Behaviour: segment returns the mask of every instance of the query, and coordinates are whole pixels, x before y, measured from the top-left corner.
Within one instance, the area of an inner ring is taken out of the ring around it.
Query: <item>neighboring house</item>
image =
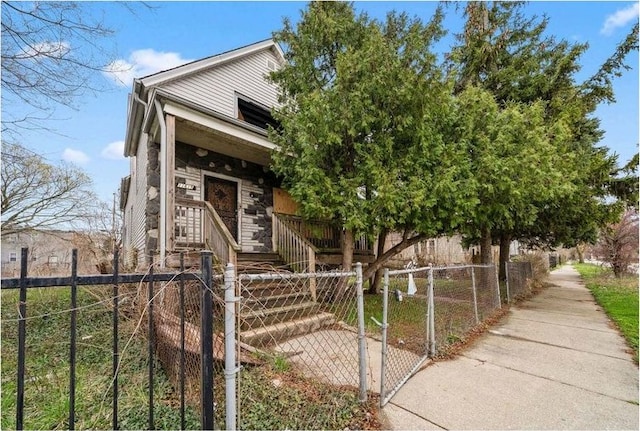
[[[438,265],[436,266],[466,264],[479,262],[480,249],[478,246],[464,247],[461,235],[453,235],[427,239],[405,249],[392,258],[388,266],[402,267],[412,261],[420,265]],[[389,249],[403,240],[401,233],[390,233],[387,237],[385,243],[385,250]],[[518,241],[512,241],[509,250],[510,256],[516,256],[523,253],[523,249]],[[499,246],[492,246],[492,257],[494,262],[498,262],[499,258]]]
[[[240,259],[257,261],[278,254],[286,262],[339,263],[340,231],[324,223],[304,223],[294,215],[296,206],[287,193],[280,189],[280,181],[269,168],[275,145],[267,139],[267,126],[276,124],[269,111],[277,104],[277,87],[266,79],[269,72],[280,67],[285,61],[280,47],[273,40],[267,40],[134,80],[129,102],[124,154],[130,158],[130,175],[121,181],[121,208],[124,218],[123,244],[128,266],[141,268],[148,264],[150,256],[162,266],[176,265],[176,252],[211,248],[220,262],[236,262]],[[363,254],[360,261],[372,256],[364,241],[358,241],[358,252]]]
[[[448,237],[442,237],[427,239],[405,249],[396,255],[392,260],[391,265],[397,267],[405,265],[412,260],[421,265],[426,265],[430,264],[435,265],[462,264],[471,262],[473,250],[462,247],[462,238],[458,235]],[[398,233],[391,233],[386,237],[385,251],[402,241],[402,234]]]
[[[28,273],[34,275],[70,275],[72,248],[78,248],[78,272],[86,274],[96,273],[99,261],[96,238],[91,238],[86,234],[69,231],[54,230],[38,231],[33,230],[4,236],[2,240],[1,259],[2,277],[16,277],[20,275],[21,255],[21,248],[28,247]],[[104,239],[100,237],[98,241]]]

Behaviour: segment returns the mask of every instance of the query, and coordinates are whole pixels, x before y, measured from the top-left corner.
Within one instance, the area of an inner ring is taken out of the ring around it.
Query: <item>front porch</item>
[[[146,195],[147,237],[147,252],[155,253],[161,265],[176,266],[178,251],[213,250],[218,263],[238,265],[238,256],[242,254],[246,261],[261,254],[277,253],[281,260],[294,271],[314,271],[318,268],[339,266],[342,261],[342,228],[326,221],[304,221],[296,215],[298,206],[285,191],[280,188],[280,181],[269,168],[274,145],[268,141],[266,130],[235,118],[222,117],[206,110],[197,110],[183,101],[158,92],[155,119],[148,119],[149,140],[146,157],[147,161],[146,172],[149,190]],[[354,261],[368,263],[374,260],[373,248],[364,237],[355,240]]]
[[[237,265],[239,261],[269,261],[274,253],[294,271],[315,271],[318,266],[338,266],[342,260],[342,230],[327,221],[305,221],[301,217],[288,214],[272,213],[270,217],[271,223],[271,249],[257,252],[246,252],[236,240],[228,225],[209,202],[177,198],[175,208],[173,247],[172,252],[188,251],[206,249],[212,250],[218,262],[224,264],[228,262]],[[368,263],[374,260],[373,249],[365,237],[355,240],[354,261]]]

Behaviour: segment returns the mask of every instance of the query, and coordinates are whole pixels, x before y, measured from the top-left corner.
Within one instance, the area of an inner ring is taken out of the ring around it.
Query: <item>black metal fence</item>
[[[147,352],[148,371],[147,376],[148,382],[147,429],[156,429],[154,410],[157,406],[154,397],[154,379],[156,375],[153,358],[156,350],[154,308],[156,282],[178,282],[180,304],[179,395],[179,424],[172,424],[171,428],[185,429],[185,317],[184,313],[185,283],[191,280],[199,287],[199,318],[200,360],[199,405],[201,429],[214,430],[214,346],[213,327],[214,323],[213,290],[214,283],[221,283],[222,277],[213,273],[212,252],[202,251],[200,270],[192,272],[185,271],[184,258],[180,255],[180,271],[155,273],[152,261],[147,273],[119,274],[119,252],[114,253],[112,274],[90,275],[79,275],[77,269],[78,257],[77,250],[73,250],[70,277],[29,277],[27,272],[28,248],[22,248],[20,277],[1,279],[1,290],[19,289],[17,345],[16,401],[15,429],[22,430],[25,426],[25,391],[29,390],[30,380],[25,378],[26,347],[28,314],[27,290],[48,287],[70,288],[69,318],[70,322],[68,361],[69,369],[68,429],[76,429],[76,396],[77,338],[78,288],[85,286],[111,287],[113,317],[112,322],[112,365],[110,390],[111,404],[111,429],[121,429],[119,406],[120,342],[119,332],[120,312],[120,286],[124,284],[136,284],[139,288],[146,285],[148,297],[146,302],[148,347]]]

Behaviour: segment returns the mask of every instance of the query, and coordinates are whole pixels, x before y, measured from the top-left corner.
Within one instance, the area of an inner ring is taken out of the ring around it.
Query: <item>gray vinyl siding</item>
[[[268,60],[278,65],[278,59],[272,50],[265,50],[199,73],[170,82],[160,86],[163,90],[196,103],[204,107],[236,119],[236,92],[268,107],[277,106],[277,87],[264,79],[269,72],[267,65]]]
[[[134,161],[135,165],[134,174],[132,178],[126,208],[125,206],[124,221],[128,231],[125,240],[125,262],[127,266],[138,267],[145,263],[145,250],[146,234],[145,230],[146,220],[147,178],[147,134],[141,134],[136,156]],[[137,261],[133,263],[134,251],[137,256]]]

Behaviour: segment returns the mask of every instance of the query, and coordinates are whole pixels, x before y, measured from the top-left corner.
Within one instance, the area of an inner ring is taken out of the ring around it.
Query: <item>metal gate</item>
[[[381,406],[385,405],[411,376],[418,371],[424,362],[429,358],[446,351],[448,347],[463,339],[477,325],[501,307],[499,286],[496,267],[492,265],[463,265],[461,266],[415,268],[385,272],[383,296],[381,397]]]
[[[380,401],[381,407],[385,405],[411,376],[417,371],[428,358],[433,349],[434,343],[433,332],[429,329],[433,327],[433,269],[429,267],[389,271],[387,268],[384,275],[383,299],[382,346],[382,360]]]

